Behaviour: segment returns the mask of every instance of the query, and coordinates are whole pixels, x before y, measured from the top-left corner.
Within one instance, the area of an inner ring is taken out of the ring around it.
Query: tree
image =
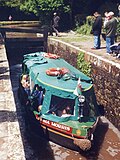
[[[68,12],[70,11],[70,7],[69,6],[64,4],[64,0],[33,0],[35,1],[31,0],[27,0],[29,1],[25,1],[25,2],[22,6],[21,4],[21,9],[26,11],[33,12],[34,12],[35,15],[39,16],[40,20],[44,21],[44,23],[46,23],[45,20],[48,22],[50,22],[51,17],[53,12],[57,12],[61,13],[64,12]]]
[[[22,11],[23,11],[29,14],[29,13],[33,13],[40,18],[40,20],[44,21],[44,25],[46,21],[47,22],[49,23],[52,15],[54,11],[55,12],[61,13],[65,12],[64,13],[70,12],[70,5],[68,4],[64,4],[64,0],[11,0],[13,1],[5,0],[1,0],[0,3],[0,4],[5,5],[9,7],[13,7],[18,8]]]
[[[19,8],[21,3],[22,3],[22,0],[11,0],[13,1],[5,0],[0,0],[0,6],[4,6],[11,7]]]

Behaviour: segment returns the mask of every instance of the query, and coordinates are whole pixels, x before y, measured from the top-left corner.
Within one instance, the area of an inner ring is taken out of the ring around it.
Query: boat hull
[[[66,147],[64,148],[68,148],[72,150],[78,151],[81,149],[76,145],[74,143],[74,139],[71,137],[64,135],[66,134],[61,134],[60,132],[56,131],[53,130],[44,126],[42,126],[47,139],[48,139],[53,142],[60,145],[61,146]]]
[[[49,127],[44,125],[39,122],[41,121],[36,120],[35,116],[34,115],[31,111],[27,110],[26,113],[27,118],[26,121],[26,125],[28,128],[29,135],[31,135],[41,139],[41,138],[48,141],[51,141],[59,145],[67,148],[73,150],[78,151],[81,149],[76,145],[74,143],[74,138],[71,136],[69,136],[65,134],[50,128]]]

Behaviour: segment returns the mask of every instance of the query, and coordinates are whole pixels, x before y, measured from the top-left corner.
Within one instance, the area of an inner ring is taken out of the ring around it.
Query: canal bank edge
[[[20,129],[18,121],[18,115],[17,117],[15,102],[12,89],[10,78],[9,65],[6,54],[6,52],[4,44],[0,44],[0,159],[3,160],[24,160],[25,158],[23,146],[23,143],[21,137]],[[0,40],[1,42],[3,41],[1,40]]]
[[[77,56],[80,52],[84,53],[84,59],[91,64],[92,69],[91,76],[94,82],[97,99],[98,103],[104,107],[105,111],[105,117],[107,117],[110,122],[112,122],[120,131],[120,106],[117,105],[120,105],[120,64],[116,62],[114,62],[108,59],[90,52],[88,52],[84,50],[62,41],[57,39],[51,38],[49,38],[48,41],[48,52],[54,53],[59,55],[71,64],[76,67],[77,67]]]

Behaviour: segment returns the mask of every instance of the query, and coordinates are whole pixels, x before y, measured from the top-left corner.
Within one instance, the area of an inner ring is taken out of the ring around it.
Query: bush
[[[90,76],[91,72],[91,64],[85,61],[84,58],[84,54],[85,53],[81,52],[78,54],[77,61],[77,68],[82,72],[88,76]]]
[[[83,25],[79,26],[80,25],[77,25],[76,32],[80,34],[82,34],[89,35],[91,31],[93,22],[94,22],[94,20],[93,16],[90,16],[86,17],[86,20]]]

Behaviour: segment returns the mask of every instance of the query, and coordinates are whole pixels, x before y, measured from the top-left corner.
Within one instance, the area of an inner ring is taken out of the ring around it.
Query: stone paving
[[[0,160],[24,160],[24,152],[23,145],[21,137],[20,129],[17,117],[16,109],[13,95],[10,78],[9,65],[7,60],[6,51],[4,45],[3,43],[2,45],[2,41],[1,39],[0,46]]]

